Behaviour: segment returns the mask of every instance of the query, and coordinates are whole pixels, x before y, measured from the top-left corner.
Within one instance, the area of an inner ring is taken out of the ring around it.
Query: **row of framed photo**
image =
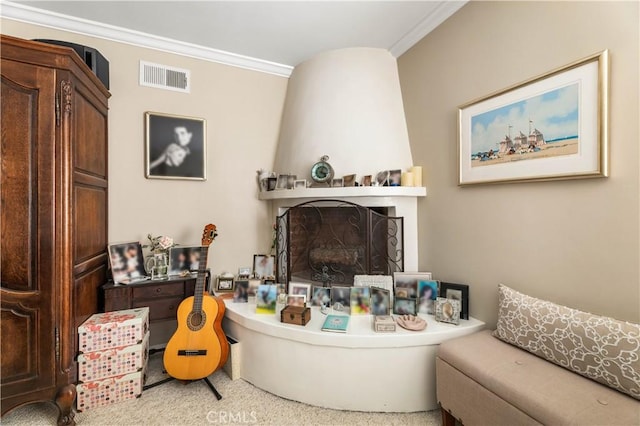
[[[289,283],[288,294],[283,284],[265,284],[262,280],[251,279],[249,280],[236,280],[233,298],[233,302],[244,303],[248,302],[250,297],[255,296],[257,305],[260,300],[262,285],[274,285],[273,301],[281,293],[286,293],[286,305],[305,306],[331,307],[335,311],[356,315],[362,314],[383,315],[388,315],[392,312],[399,315],[438,314],[436,300],[440,298],[454,300],[458,303],[452,305],[457,306],[457,317],[468,320],[468,286],[465,285],[428,280],[420,281],[420,286],[427,286],[431,290],[422,297],[394,297],[389,289],[373,286],[358,286],[348,287],[338,286],[328,287],[316,286],[306,283]]]
[[[141,243],[136,241],[108,245],[108,252],[113,281],[118,284],[126,284],[144,279],[149,279],[151,274],[145,267],[145,261]],[[203,251],[203,247],[199,245],[191,246],[174,246],[168,250],[168,276],[184,276],[199,271],[201,255]],[[252,277],[275,280],[275,255],[255,254],[253,261],[253,268],[249,267],[239,268],[239,276],[248,278]],[[232,286],[225,290],[234,290]],[[230,284],[226,282],[222,286]],[[220,291],[225,289],[216,289]]]

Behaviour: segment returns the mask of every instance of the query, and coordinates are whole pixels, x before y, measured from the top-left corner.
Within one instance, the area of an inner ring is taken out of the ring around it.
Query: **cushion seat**
[[[542,359],[528,352],[506,343],[493,336],[491,330],[443,342],[439,347],[438,358],[465,376],[478,383],[487,390],[540,423],[550,425],[640,425],[640,402],[629,396]]]

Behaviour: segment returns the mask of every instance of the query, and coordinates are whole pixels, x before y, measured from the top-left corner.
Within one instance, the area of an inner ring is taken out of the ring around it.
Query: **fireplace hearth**
[[[366,207],[345,201],[333,200],[315,200],[296,205],[286,210],[277,220],[277,281],[282,282],[302,282],[325,287],[353,285],[354,275],[391,275],[395,272],[404,270],[403,217],[389,217],[387,207]]]

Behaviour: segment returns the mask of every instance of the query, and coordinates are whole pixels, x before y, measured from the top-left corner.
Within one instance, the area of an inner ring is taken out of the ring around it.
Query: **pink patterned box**
[[[92,381],[112,376],[125,374],[140,371],[145,367],[148,357],[149,333],[147,333],[144,338],[142,343],[138,345],[133,345],[80,354],[77,359],[78,365],[78,381],[83,382]]]
[[[100,380],[83,383],[76,385],[77,395],[77,410],[82,411],[88,409],[107,405],[139,397],[142,392],[146,373],[146,369],[140,370],[142,371],[107,378]]]
[[[86,320],[83,324],[78,327],[79,342],[78,353],[84,353],[113,348],[141,344],[149,328],[149,308],[147,307],[133,309],[107,312],[93,315]]]

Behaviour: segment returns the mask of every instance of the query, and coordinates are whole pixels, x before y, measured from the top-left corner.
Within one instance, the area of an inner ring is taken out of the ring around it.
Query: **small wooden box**
[[[289,305],[282,309],[281,314],[281,322],[286,323],[305,326],[311,319],[311,313],[310,308],[306,307],[294,306]]]

